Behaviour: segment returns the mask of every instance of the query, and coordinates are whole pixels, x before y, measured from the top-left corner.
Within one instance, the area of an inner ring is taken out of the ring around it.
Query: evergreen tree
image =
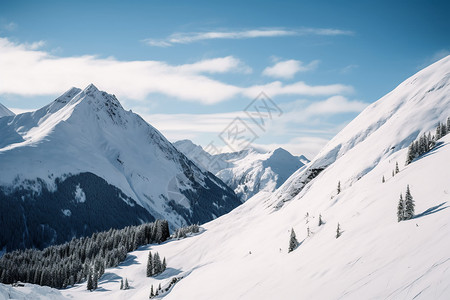
[[[292,227],[291,231],[289,243],[288,252],[292,252],[298,246],[298,242],[296,238],[296,235],[293,228]]]
[[[402,194],[400,194],[400,197],[398,205],[397,212],[398,222],[404,220],[405,209],[405,205]]]
[[[121,278],[120,289],[121,290],[123,290],[124,289],[124,285],[123,278]]]
[[[398,162],[396,162],[395,173],[396,174],[400,173],[399,172]]]
[[[125,280],[124,289],[127,290],[129,289],[129,284],[127,278],[125,278]]]
[[[151,252],[149,251],[147,266],[146,272],[146,276],[149,277],[153,276],[153,261]]]
[[[153,285],[151,285],[151,289],[149,299],[153,298],[155,295],[154,294]]]
[[[162,266],[159,254],[157,251],[154,255],[153,260],[153,275],[157,275],[161,273],[161,266]]]
[[[394,175],[394,170],[392,170],[392,177],[394,177],[395,173]]]
[[[92,277],[93,289],[94,290],[96,290],[98,286],[98,271],[94,268]]]
[[[341,185],[340,181],[338,181],[337,192],[337,194],[340,194],[341,190]]]
[[[450,117],[448,117],[447,120],[447,132],[450,132]]]
[[[383,174],[382,179],[382,183],[385,183],[385,178]]]
[[[415,204],[412,195],[411,196],[409,185],[407,185],[407,189],[405,195],[405,205],[404,212],[405,210],[404,216],[406,221],[407,220],[412,219],[415,215]]]
[[[322,219],[321,214],[319,214],[319,219],[318,226],[320,226],[324,224],[324,223]]]
[[[340,228],[340,224],[338,222],[336,233],[336,239],[340,237],[342,233]]]
[[[88,275],[87,286],[87,290],[92,291],[94,288],[93,281],[93,277],[91,271]]]
[[[307,227],[307,236],[310,237],[311,231],[310,233],[310,229],[311,228]]]
[[[165,271],[167,266],[166,262],[166,258],[164,256],[162,264],[162,272],[164,272]]]
[[[161,288],[161,283],[159,283],[158,289],[160,292]]]
[[[439,121],[437,128],[436,129],[436,133],[435,135],[436,141],[440,139],[442,137],[441,134],[441,125]]]

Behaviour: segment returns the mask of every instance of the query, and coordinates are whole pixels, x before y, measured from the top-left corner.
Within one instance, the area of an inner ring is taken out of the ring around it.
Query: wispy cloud
[[[309,71],[315,69],[319,63],[319,61],[315,60],[309,63],[310,64],[305,64],[298,60],[288,60],[284,61],[281,61],[274,64],[273,66],[265,68],[262,73],[263,75],[278,78],[289,79],[293,77],[296,73]]]
[[[251,72],[251,68],[237,58],[230,56],[201,60],[190,64],[172,65],[162,61],[123,61],[112,58],[103,58],[93,55],[62,57],[55,56],[45,50],[39,50],[45,43],[41,41],[29,44],[20,44],[14,43],[5,38],[0,39],[0,94],[13,94],[26,96],[49,95],[55,95],[63,92],[73,86],[83,87],[93,82],[100,88],[124,98],[136,100],[146,100],[150,94],[161,94],[182,100],[211,104],[231,99],[237,96],[253,98],[262,91],[273,97],[279,95],[333,95],[352,92],[353,88],[347,85],[338,84],[315,86],[309,85],[303,82],[296,82],[286,85],[278,81],[252,86],[239,86],[220,81],[212,77],[214,74],[235,72],[246,73]]]
[[[312,28],[290,29],[273,29],[261,28],[263,29],[258,29],[234,31],[213,31],[201,32],[179,33],[174,33],[163,39],[159,39],[149,38],[142,41],[151,46],[162,47],[168,47],[177,44],[187,44],[205,40],[226,39],[246,39],[268,37],[298,36],[303,35],[321,35],[325,36],[348,35],[353,35],[352,31],[328,28]]]
[[[0,21],[0,32],[3,31],[14,31],[18,27],[16,23],[14,22],[7,22],[6,20],[2,19]]]

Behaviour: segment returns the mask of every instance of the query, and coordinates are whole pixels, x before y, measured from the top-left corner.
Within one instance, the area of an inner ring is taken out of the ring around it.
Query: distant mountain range
[[[207,152],[200,146],[195,144],[189,140],[183,140],[173,143],[176,147],[199,166],[208,171],[214,174],[234,190],[240,199],[244,202],[260,191],[266,191],[271,192],[281,186],[289,176],[309,162],[307,158],[302,155],[298,157],[291,154],[285,149],[281,148],[271,151],[264,151],[251,147],[238,152],[224,153],[212,155]]]

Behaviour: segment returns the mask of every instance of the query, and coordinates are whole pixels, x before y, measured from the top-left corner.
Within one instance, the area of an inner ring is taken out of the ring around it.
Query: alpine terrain
[[[72,88],[48,105],[33,112],[0,117],[0,216],[2,227],[0,239],[0,248],[12,249],[34,247],[42,248],[48,245],[67,241],[76,236],[85,236],[97,231],[137,224],[158,219],[167,219],[171,229],[194,223],[204,223],[228,212],[240,204],[234,192],[215,176],[200,169],[165,139],[163,135],[133,112],[124,110],[115,96],[99,90],[92,84],[84,89]]]
[[[193,143],[189,140],[182,140],[174,143],[174,146],[198,165],[214,174],[234,190],[237,196],[244,202],[260,191],[265,191],[272,192],[282,185],[289,176],[309,162],[307,158],[303,156],[295,157],[283,148],[278,148],[273,151],[265,151],[251,147],[238,152],[211,154],[207,152],[200,146]]]
[[[409,78],[388,94],[368,107],[325,146],[323,150],[304,168],[297,171],[274,193],[260,192],[231,212],[205,225],[200,233],[183,239],[170,241],[163,244],[144,246],[129,254],[128,259],[119,267],[107,270],[99,282],[100,291],[88,292],[82,284],[59,292],[61,297],[80,299],[145,299],[161,283],[162,289],[158,298],[169,299],[447,299],[450,292],[450,237],[449,179],[450,135],[436,135],[437,123],[445,123],[450,113],[450,55]],[[428,132],[435,136],[433,148],[405,165],[410,144]],[[167,270],[157,276],[147,278],[144,272],[149,250],[167,258]],[[403,199],[413,197],[413,217],[399,219],[401,194]],[[119,291],[120,278],[127,278],[132,288]]]

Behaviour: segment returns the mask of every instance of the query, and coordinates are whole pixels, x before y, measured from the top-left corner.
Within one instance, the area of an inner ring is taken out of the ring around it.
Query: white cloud
[[[4,20],[0,26],[1,29],[7,31],[13,31],[17,28],[17,24],[13,22],[4,22]]]
[[[52,95],[60,94],[72,86],[83,87],[93,83],[102,89],[121,97],[134,100],[144,100],[151,94],[161,94],[182,100],[211,104],[231,99],[237,96],[244,96],[252,99],[263,91],[272,97],[279,95],[332,95],[352,92],[352,86],[337,84],[318,86],[310,86],[303,82],[297,82],[285,85],[278,81],[272,82],[262,85],[243,87],[229,84],[212,78],[209,74],[235,72],[248,73],[252,70],[238,59],[231,56],[203,60],[189,64],[173,65],[160,61],[123,61],[112,58],[102,58],[92,55],[65,57],[54,56],[49,52],[35,49],[42,47],[45,43],[41,41],[29,44],[20,44],[14,43],[5,38],[0,38],[0,90],[0,94],[13,94],[25,96]]]
[[[316,68],[319,62],[318,60],[315,60],[306,65],[304,65],[301,61],[297,60],[288,60],[284,61],[278,62],[273,66],[265,68],[262,74],[266,76],[288,79],[292,78],[295,74],[299,72],[303,72],[313,70]]]
[[[267,37],[297,36],[302,35],[322,35],[326,36],[345,35],[352,35],[354,32],[338,29],[316,28],[286,29],[272,29],[262,28],[264,29],[259,29],[235,31],[213,31],[205,32],[183,33],[174,33],[163,39],[155,39],[149,38],[142,41],[151,46],[164,47],[172,46],[175,44],[187,44],[205,40],[224,39],[243,39]]]
[[[352,87],[347,85],[338,84],[324,85],[312,86],[305,83],[301,81],[290,84],[284,84],[279,81],[275,81],[270,83],[262,85],[255,85],[247,88],[242,92],[248,97],[254,97],[254,95],[258,95],[261,91],[265,93],[271,97],[275,97],[279,95],[303,95],[318,96],[338,94],[347,93],[351,93],[354,91]]]

